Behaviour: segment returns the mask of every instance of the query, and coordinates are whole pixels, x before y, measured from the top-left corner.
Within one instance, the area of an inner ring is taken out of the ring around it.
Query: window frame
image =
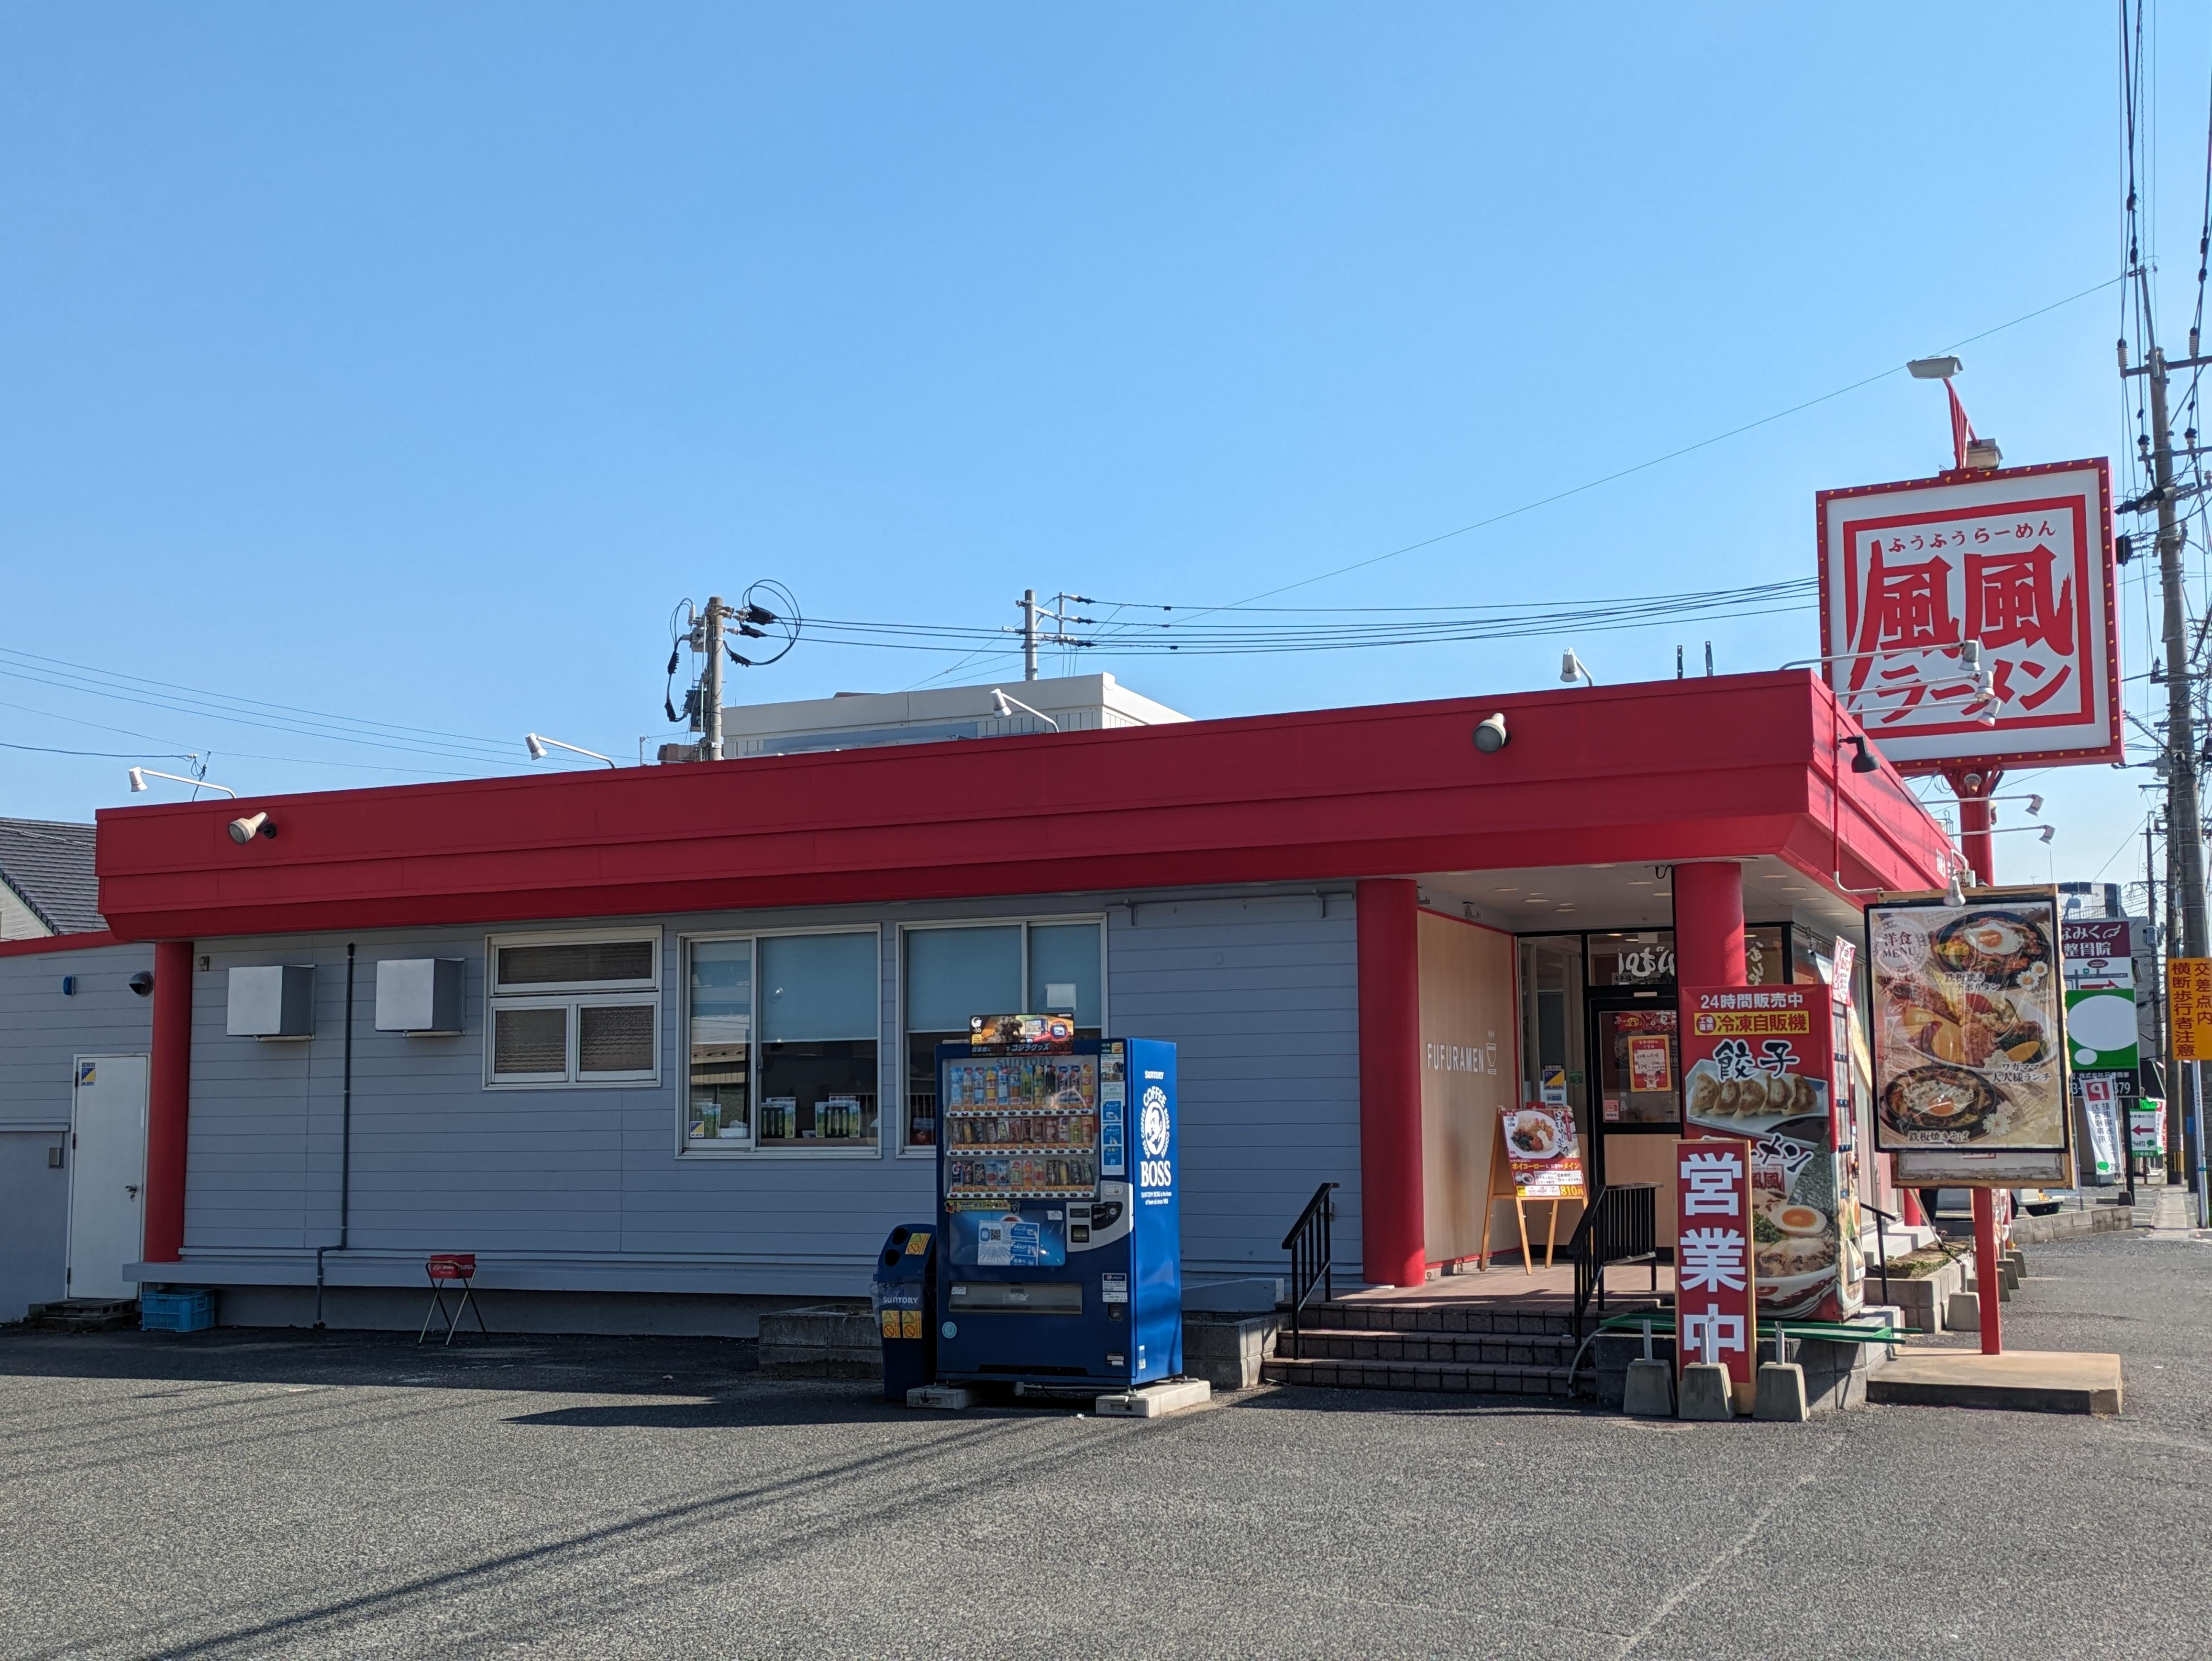
[[[677,1158],[698,1160],[757,1159],[842,1160],[879,1159],[884,1157],[882,1104],[884,1050],[882,1013],[883,924],[876,922],[750,928],[684,931],[677,937],[682,966],[680,1064],[682,1073],[673,1128]],[[758,1085],[762,1072],[761,941],[771,938],[831,934],[870,934],[877,940],[872,1006],[875,1012],[877,1134],[872,1145],[858,1147],[762,1147],[757,1142]],[[693,1143],[687,1132],[690,1110],[690,950],[695,944],[743,940],[749,944],[751,1006],[748,1059],[748,1108],[756,1138],[743,1146],[714,1147]]]
[[[524,1091],[659,1088],[662,1074],[665,930],[658,926],[511,933],[487,935],[483,1003],[483,1088],[488,1091]],[[548,983],[507,994],[497,990],[498,952],[503,947],[580,944],[613,940],[650,942],[653,970],[649,978]],[[581,1009],[586,1007],[650,1007],[653,1011],[651,1067],[647,1069],[585,1074],[580,1071]],[[496,1071],[497,1016],[501,1010],[558,1007],[567,1011],[564,1074],[501,1074]]]
[[[935,1160],[938,1150],[936,1143],[915,1145],[908,1142],[908,994],[905,943],[908,933],[941,929],[988,928],[1018,928],[1022,950],[1018,983],[1026,1003],[1031,972],[1030,932],[1030,927],[1095,923],[1098,931],[1099,1033],[1103,1037],[1111,1035],[1109,934],[1109,914],[1103,910],[1092,912],[1024,914],[899,922],[896,926],[896,947],[893,1052],[896,1072],[897,1138],[895,1159]],[[989,1013],[1042,1013],[1022,1010]]]

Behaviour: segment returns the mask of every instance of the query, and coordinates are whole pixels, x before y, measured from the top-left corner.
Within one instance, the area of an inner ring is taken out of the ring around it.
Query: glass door
[[[1656,1180],[1644,1168],[1663,1165],[1671,1146],[1646,1145],[1643,1138],[1680,1135],[1680,1110],[1678,1015],[1672,987],[1654,992],[1594,988],[1588,995],[1586,1030],[1589,1036],[1593,1134],[1593,1176],[1600,1182]]]

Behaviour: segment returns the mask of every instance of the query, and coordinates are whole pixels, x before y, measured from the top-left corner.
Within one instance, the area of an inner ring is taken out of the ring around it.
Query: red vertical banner
[[[1675,1261],[1678,1366],[1710,1359],[1727,1365],[1732,1383],[1747,1385],[1755,1381],[1756,1290],[1750,1223],[1749,1144],[1738,1139],[1717,1138],[1684,1140],[1677,1145],[1679,1234]]]
[[[1770,1318],[1838,1320],[1856,1294],[1844,1284],[1856,1262],[1856,1215],[1843,1180],[1838,1112],[1848,1113],[1849,1095],[1834,1050],[1834,1022],[1830,989],[1811,983],[1771,988],[1691,987],[1681,990],[1680,1056],[1686,1129],[1693,1134],[1743,1138],[1749,1166],[1749,1226],[1762,1314]]]

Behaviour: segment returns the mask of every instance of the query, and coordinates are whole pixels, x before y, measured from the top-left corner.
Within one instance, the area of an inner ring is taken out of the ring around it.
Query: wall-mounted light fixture
[[[603,754],[533,733],[526,733],[526,748],[532,760],[546,759],[548,746],[559,748],[602,762],[611,769],[619,767],[619,764],[612,758]]]
[[[149,789],[147,778],[159,778],[192,787],[220,791],[228,797],[235,800],[240,793],[227,787],[203,779],[175,775],[142,767],[132,767],[128,771],[131,792],[143,793]]]
[[[258,836],[273,840],[277,835],[277,827],[265,811],[232,820],[227,827],[233,841],[243,846],[250,843]]]
[[[1510,742],[1510,735],[1503,712],[1498,712],[1491,715],[1477,725],[1473,733],[1473,743],[1477,750],[1486,754],[1501,751]]]
[[[997,712],[1001,717],[1011,718],[1017,709],[1043,721],[1055,733],[1061,731],[1057,721],[1042,711],[1010,697],[1001,688],[992,689],[992,696]]]

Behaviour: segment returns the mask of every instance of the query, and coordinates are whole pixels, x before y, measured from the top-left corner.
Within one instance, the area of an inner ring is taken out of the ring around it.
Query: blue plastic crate
[[[214,1325],[214,1293],[207,1288],[173,1288],[166,1290],[145,1290],[141,1296],[142,1329],[191,1332],[209,1329]]]

